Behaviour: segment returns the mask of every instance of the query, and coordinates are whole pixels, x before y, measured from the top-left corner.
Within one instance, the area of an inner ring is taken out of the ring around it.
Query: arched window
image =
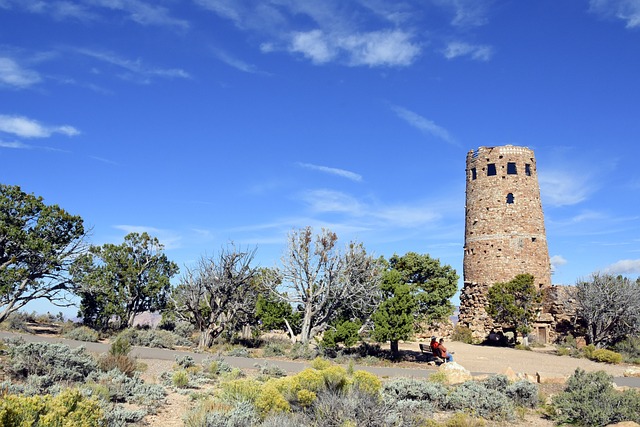
[[[513,193],[508,193],[506,197],[506,203],[509,204],[513,204],[514,202],[514,197]]]

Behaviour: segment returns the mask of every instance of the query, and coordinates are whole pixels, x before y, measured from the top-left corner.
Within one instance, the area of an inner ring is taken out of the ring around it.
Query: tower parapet
[[[461,324],[469,327],[477,339],[486,336],[494,325],[486,312],[486,293],[494,283],[511,281],[516,275],[528,273],[534,276],[535,286],[542,290],[551,287],[550,263],[534,152],[526,147],[508,145],[495,147],[482,147],[468,152],[466,160],[466,194],[464,259],[463,263],[464,285],[460,298],[461,302],[459,319]]]

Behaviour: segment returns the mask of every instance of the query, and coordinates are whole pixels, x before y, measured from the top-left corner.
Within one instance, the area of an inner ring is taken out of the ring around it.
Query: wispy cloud
[[[453,11],[453,16],[451,23],[453,26],[466,28],[471,27],[476,27],[484,25],[489,21],[487,16],[490,5],[494,2],[491,0],[435,0],[435,3]]]
[[[128,18],[137,23],[143,25],[151,25],[176,27],[182,29],[187,29],[191,26],[188,21],[179,19],[172,17],[168,9],[162,6],[148,2],[137,0],[84,0],[89,4],[114,10],[122,11],[127,14]]]
[[[608,19],[618,19],[624,21],[629,29],[640,27],[640,1],[636,0],[590,0],[590,11]]]
[[[18,141],[4,141],[0,140],[0,147],[2,148],[17,149],[32,149],[33,147],[31,146]]]
[[[299,32],[291,34],[290,52],[300,53],[319,65],[335,60],[340,60],[350,66],[407,66],[412,64],[421,52],[420,46],[412,41],[412,35],[406,31],[396,30],[389,30],[352,34],[335,34],[327,33],[317,29],[306,32]]]
[[[221,0],[196,0],[196,3],[224,18],[231,20],[240,29],[258,33],[267,40],[261,43],[261,51],[265,53],[284,50],[294,54],[299,54],[316,64],[325,64],[331,62],[337,62],[348,66],[393,67],[407,66],[413,63],[420,54],[422,49],[421,44],[414,41],[414,34],[411,30],[398,27],[398,22],[403,21],[391,6],[384,11],[379,7],[361,6],[357,3],[352,4],[358,11],[355,15],[362,13],[377,15],[377,28],[365,28],[361,20],[354,19],[354,14],[348,13],[336,2],[301,2],[287,1],[275,3],[261,2],[253,6],[240,2]],[[305,16],[310,24],[300,28],[299,16]],[[411,16],[405,11],[405,16]],[[384,17],[381,23],[379,17]]]
[[[568,206],[577,204],[587,199],[590,194],[594,191],[594,186],[587,175],[572,173],[566,170],[545,170],[539,172],[539,182],[542,196],[545,205],[547,204],[555,206]]]
[[[568,263],[568,262],[563,256],[559,255],[555,255],[550,258],[550,260],[551,268],[552,272],[556,271],[558,267],[559,267]]]
[[[69,136],[75,136],[81,133],[75,128],[69,125],[55,126],[45,126],[34,120],[21,116],[0,115],[0,132],[11,134],[25,138],[45,138],[57,133]]]
[[[450,144],[459,145],[447,130],[428,119],[414,112],[402,107],[396,106],[391,106],[392,110],[397,114],[397,116],[425,134],[436,137]]]
[[[126,15],[128,19],[138,24],[146,26],[165,26],[188,30],[190,26],[188,21],[172,17],[169,10],[165,7],[139,0],[81,0],[77,1],[61,0],[1,0],[0,7],[49,16],[57,20],[76,19],[84,22],[97,20],[105,18],[100,15],[100,9],[107,9],[121,12]]]
[[[474,45],[463,42],[456,41],[448,43],[448,44],[443,52],[444,56],[448,59],[452,59],[463,56],[468,56],[475,60],[484,61],[490,60],[493,55],[493,48],[486,45]]]
[[[180,78],[187,79],[191,77],[188,72],[181,69],[174,68],[170,69],[149,67],[143,64],[143,62],[139,59],[134,60],[126,59],[112,53],[79,48],[74,50],[78,53],[120,68],[130,73],[119,76],[125,79],[132,79],[132,77],[136,77],[135,81],[145,83],[150,83],[150,79],[154,77],[167,78]]]
[[[232,56],[226,52],[220,49],[214,48],[212,50],[217,59],[218,59],[224,63],[243,72],[250,73],[257,73],[258,71],[254,65],[245,62],[237,58]]]
[[[303,168],[317,171],[346,178],[353,181],[360,182],[362,181],[362,176],[356,173],[342,169],[305,163],[298,162],[297,165]]]
[[[6,57],[0,57],[0,86],[8,86],[21,89],[32,86],[42,81],[41,77],[37,72],[23,68],[17,62],[10,58]]]
[[[604,269],[604,273],[617,274],[622,274],[620,275],[629,274],[640,274],[640,259],[634,259],[636,260],[629,259],[621,260],[615,263],[610,265]]]

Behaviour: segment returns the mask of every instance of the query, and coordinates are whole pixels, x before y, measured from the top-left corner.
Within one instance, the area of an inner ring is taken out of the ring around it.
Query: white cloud
[[[398,30],[389,30],[351,34],[326,33],[317,29],[306,32],[293,33],[289,50],[293,52],[301,53],[315,63],[321,64],[342,58],[345,63],[351,66],[407,66],[412,64],[420,53],[420,47],[411,40],[411,34]]]
[[[325,63],[333,59],[337,54],[337,46],[329,41],[326,35],[320,30],[314,30],[307,32],[300,32],[292,34],[292,37],[290,51],[302,53],[302,54],[310,59],[315,63],[320,64]]]
[[[34,120],[20,116],[16,116],[0,115],[0,132],[12,134],[25,138],[41,138],[50,137],[53,133],[58,133],[69,136],[75,136],[81,133],[75,128],[69,125],[55,126],[45,126]]]
[[[620,275],[629,274],[640,274],[640,259],[630,260],[621,260],[605,268],[604,272],[612,274],[622,274]]]
[[[21,149],[31,149],[34,148],[30,146],[21,142],[15,141],[4,141],[0,140],[0,148]]]
[[[590,11],[606,18],[615,18],[626,22],[626,28],[635,28],[640,27],[640,1],[636,0],[590,0]]]
[[[298,163],[298,166],[308,169],[330,174],[342,177],[358,182],[362,181],[362,176],[356,173],[349,171],[341,169],[324,166],[317,165],[305,163]]]
[[[174,69],[152,68],[145,66],[140,59],[132,60],[122,58],[112,53],[96,51],[87,49],[76,49],[76,52],[93,58],[98,60],[121,68],[129,72],[138,77],[142,77],[142,83],[149,83],[148,78],[152,77],[173,78],[182,78],[186,79],[190,78],[190,74],[181,69]],[[120,76],[126,78],[129,76]]]
[[[312,211],[317,212],[347,213],[351,216],[360,216],[366,211],[361,203],[354,198],[342,192],[322,189],[323,190],[311,190],[301,194],[301,199],[308,204]]]
[[[484,25],[488,22],[487,16],[487,12],[492,0],[436,0],[435,2],[442,6],[453,10],[454,16],[451,22],[453,26],[466,28],[471,27],[476,27]]]
[[[587,198],[594,189],[585,175],[574,174],[564,170],[546,170],[539,173],[539,179],[541,194],[545,204],[556,206],[568,206],[577,204],[587,199]]]
[[[559,255],[555,255],[550,258],[551,269],[553,273],[559,266],[561,266],[567,264],[568,262],[563,256]]]
[[[419,46],[411,41],[412,37],[409,33],[398,30],[391,31],[379,31],[353,35],[348,36],[341,41],[341,45],[349,52],[350,61],[350,65],[387,66],[406,66],[411,65],[420,53],[421,50]]]
[[[443,53],[447,59],[452,59],[463,56],[469,56],[475,60],[486,61],[490,60],[493,55],[493,51],[492,47],[484,45],[474,45],[463,42],[456,41],[448,43],[448,44]]]
[[[455,140],[446,129],[439,126],[432,121],[402,107],[396,106],[391,106],[392,110],[402,119],[423,133],[434,136],[451,144],[457,145]]]
[[[6,85],[18,88],[25,88],[37,84],[42,80],[37,72],[23,68],[12,59],[5,57],[0,57],[0,85]]]
[[[257,71],[254,66],[243,61],[230,55],[226,52],[219,49],[213,49],[214,55],[221,61],[226,64],[243,72],[250,73],[256,73]]]
[[[182,29],[186,29],[190,26],[188,21],[175,18],[170,15],[167,8],[151,3],[144,2],[139,0],[85,0],[90,4],[101,7],[122,11],[128,14],[129,18],[136,23],[143,25],[152,25],[178,27]]]

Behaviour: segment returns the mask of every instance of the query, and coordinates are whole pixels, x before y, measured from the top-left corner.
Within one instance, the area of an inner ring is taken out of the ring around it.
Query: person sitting
[[[443,344],[445,339],[441,338],[437,347],[438,358],[439,357],[443,359],[447,362],[453,362],[453,358],[452,354],[449,353],[446,348]]]
[[[435,357],[439,357],[439,353],[437,349],[439,344],[436,337],[434,336],[431,337],[430,348],[432,352]]]

